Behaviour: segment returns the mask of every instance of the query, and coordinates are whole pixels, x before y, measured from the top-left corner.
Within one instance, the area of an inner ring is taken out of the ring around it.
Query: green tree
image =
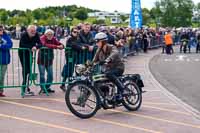
[[[91,23],[96,24],[105,24],[105,20],[96,20],[98,19],[95,20]]]
[[[197,9],[200,10],[200,1],[197,5]]]
[[[23,11],[18,10],[14,10],[10,12],[9,13],[10,18],[11,17],[18,16],[23,13],[20,13]]]
[[[47,25],[48,24],[46,20],[41,19],[38,21],[38,25]]]
[[[160,2],[158,1],[155,2],[155,7],[154,7],[150,10],[150,14],[151,18],[155,20],[157,18],[162,16],[162,14],[160,6]]]
[[[194,3],[193,4],[192,0],[175,0],[174,3],[175,1],[175,5],[177,5],[176,11],[176,15],[175,20],[176,18],[176,22],[175,26],[177,27],[184,26],[188,26],[192,25],[192,19],[193,15]]]
[[[195,6],[193,19],[194,25],[195,23],[198,28],[200,26],[200,2],[196,5]]]
[[[39,9],[37,9],[33,11],[32,14],[34,18],[34,19],[38,20],[42,18],[41,10]]]
[[[128,18],[128,17],[124,15],[120,15],[120,18],[123,22],[127,20]]]
[[[143,24],[144,25],[148,25],[149,22],[150,24],[151,17],[150,12],[147,8],[143,8],[142,10]]]
[[[86,9],[78,9],[74,15],[74,17],[82,21],[86,20],[88,17],[88,13]]]
[[[8,18],[8,12],[5,10],[1,10],[0,13],[0,17],[1,23],[5,24]]]
[[[25,14],[28,24],[31,24],[32,23],[34,19],[33,20],[32,11],[30,10],[26,10],[26,16]]]
[[[159,18],[159,19],[163,25],[164,26],[176,27],[185,26],[189,26],[193,23],[191,23],[193,12],[194,5],[192,1],[193,0],[160,0],[162,1],[158,1],[155,3],[155,7],[151,10],[152,12],[151,11],[152,18],[153,16],[155,20]]]
[[[165,0],[161,1],[161,7],[162,5],[161,9],[163,9],[162,12],[163,10],[162,14],[163,12],[162,17],[163,15],[162,22],[164,25],[165,26],[171,26],[171,27],[175,26],[176,21],[175,17],[176,19],[176,6],[174,5],[174,1],[170,0],[166,0],[164,1]],[[165,9],[163,8],[166,7]]]

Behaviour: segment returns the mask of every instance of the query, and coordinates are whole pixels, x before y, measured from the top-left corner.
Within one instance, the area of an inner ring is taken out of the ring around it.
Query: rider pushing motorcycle
[[[107,41],[108,39],[106,34],[102,32],[101,32],[97,34],[96,34],[95,38],[96,44],[98,47],[97,51],[94,57],[93,62],[94,64],[99,63],[102,67],[102,71],[110,81],[114,83],[117,86],[118,90],[118,94],[122,94],[124,89],[124,86],[118,78],[120,75],[121,77],[124,71],[125,67],[125,66],[123,62],[119,52],[117,48],[113,45],[108,44]]]

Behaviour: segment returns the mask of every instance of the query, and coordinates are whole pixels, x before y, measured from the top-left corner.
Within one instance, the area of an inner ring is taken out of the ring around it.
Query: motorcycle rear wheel
[[[141,107],[142,101],[142,93],[140,88],[139,90],[139,87],[133,82],[129,82],[125,84],[125,87],[124,94],[126,94],[128,95],[124,97],[122,103],[125,108],[130,111],[136,111]]]

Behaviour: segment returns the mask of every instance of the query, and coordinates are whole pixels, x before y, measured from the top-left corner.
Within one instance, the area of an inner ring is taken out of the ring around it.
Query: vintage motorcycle
[[[87,64],[83,64],[75,65],[75,71],[76,75],[72,80],[72,81],[68,86],[65,96],[65,98],[66,104],[70,111],[76,116],[83,119],[89,118],[95,115],[98,110],[102,108],[105,109],[113,109],[120,106],[123,106],[130,111],[135,111],[139,109],[142,103],[142,87],[144,87],[143,81],[141,79],[139,74],[127,74],[120,77],[119,76],[119,80],[124,84],[124,87],[123,94],[120,94],[115,84],[110,81],[109,80],[104,74],[95,74],[95,71],[97,67],[97,65],[87,65],[90,63],[85,63]]]

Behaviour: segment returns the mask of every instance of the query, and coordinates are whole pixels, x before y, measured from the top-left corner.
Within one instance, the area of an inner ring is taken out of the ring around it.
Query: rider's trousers
[[[105,73],[107,78],[116,85],[119,91],[117,92],[120,92],[122,95],[124,88],[123,82],[122,84],[118,77],[122,75],[124,71],[125,70],[117,69],[113,69],[111,70],[107,70]]]

